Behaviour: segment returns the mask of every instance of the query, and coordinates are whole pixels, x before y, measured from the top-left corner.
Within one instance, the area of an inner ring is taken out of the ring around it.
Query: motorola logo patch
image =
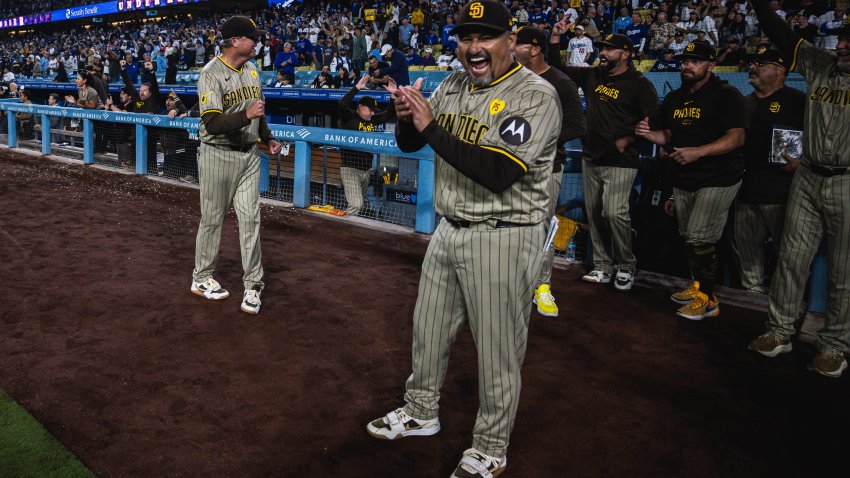
[[[529,123],[522,118],[516,117],[511,117],[502,122],[499,129],[499,133],[502,140],[511,145],[522,145],[531,137],[531,128]]]

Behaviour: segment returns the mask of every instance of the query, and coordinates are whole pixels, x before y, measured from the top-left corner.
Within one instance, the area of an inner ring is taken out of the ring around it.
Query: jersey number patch
[[[529,123],[522,118],[516,117],[512,117],[503,121],[499,129],[501,139],[507,143],[513,145],[522,145],[531,137],[531,127]]]

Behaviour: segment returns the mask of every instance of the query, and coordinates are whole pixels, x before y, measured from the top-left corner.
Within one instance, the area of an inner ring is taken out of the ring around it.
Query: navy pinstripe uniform
[[[561,109],[557,94],[550,84],[516,62],[485,86],[475,86],[469,73],[457,71],[444,80],[428,101],[435,119],[419,133],[410,123],[400,121],[395,134],[402,151],[415,151],[427,143],[435,150],[435,207],[442,218],[429,245],[423,265],[413,323],[413,371],[406,383],[405,406],[368,424],[369,433],[379,438],[392,439],[412,435],[430,435],[439,430],[438,409],[439,391],[445,377],[450,347],[462,326],[468,323],[478,350],[479,409],[473,432],[473,448],[466,452],[454,476],[487,476],[469,471],[479,465],[499,474],[504,468],[509,436],[514,424],[520,389],[520,369],[525,355],[532,297],[543,254],[550,197],[549,189],[561,120]],[[505,6],[494,0],[480,0],[465,5],[461,20],[480,7],[485,18],[492,7],[505,20],[501,32],[510,28],[511,17]],[[509,63],[510,45],[507,51],[496,50],[504,40],[500,34],[489,56]],[[460,23],[460,52],[466,47],[467,23]]]
[[[791,59],[791,70],[801,73],[809,83],[805,118],[803,155],[791,186],[777,268],[770,289],[768,332],[752,342],[749,348],[769,357],[792,350],[790,339],[795,333],[794,323],[800,310],[811,264],[822,239],[826,239],[828,262],[828,288],[826,324],[818,333],[817,354],[809,364],[809,370],[831,377],[839,377],[848,366],[843,354],[850,348],[850,225],[850,81],[850,19],[836,32],[839,36],[837,52],[820,49],[796,35],[769,7],[766,0],[753,0],[753,5],[763,29],[783,52]]]

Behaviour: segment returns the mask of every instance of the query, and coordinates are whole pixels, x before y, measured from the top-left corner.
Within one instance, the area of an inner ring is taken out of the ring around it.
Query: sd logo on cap
[[[459,36],[468,33],[482,31],[487,31],[495,33],[503,33],[511,30],[513,26],[513,16],[505,5],[501,2],[497,0],[473,0],[465,5],[459,14],[458,25],[450,34]]]

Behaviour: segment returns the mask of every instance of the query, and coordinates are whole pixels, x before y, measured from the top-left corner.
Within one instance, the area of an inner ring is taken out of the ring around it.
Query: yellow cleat
[[[705,294],[701,292],[697,292],[693,300],[688,304],[683,306],[677,311],[677,315],[686,319],[698,321],[710,317],[714,317],[719,315],[719,300],[713,295],[711,299]]]
[[[558,308],[554,298],[551,293],[550,284],[541,284],[535,291],[533,303],[537,305],[538,313],[545,316],[554,317],[558,317]]]
[[[696,296],[699,292],[699,287],[700,285],[698,281],[694,281],[689,287],[679,292],[677,292],[671,295],[670,298],[673,302],[684,305],[689,304]]]

